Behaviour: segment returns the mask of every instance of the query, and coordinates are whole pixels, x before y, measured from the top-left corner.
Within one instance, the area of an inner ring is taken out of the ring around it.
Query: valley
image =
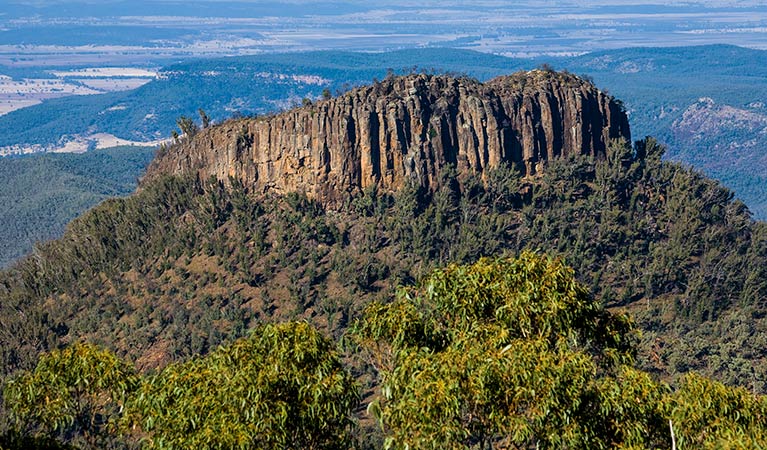
[[[39,104],[45,100],[75,95],[90,95],[133,90],[149,82],[157,76],[155,72],[135,68],[97,67],[63,71],[47,71],[42,74],[51,78],[30,78],[14,79],[6,75],[0,75],[0,116],[18,109]]]

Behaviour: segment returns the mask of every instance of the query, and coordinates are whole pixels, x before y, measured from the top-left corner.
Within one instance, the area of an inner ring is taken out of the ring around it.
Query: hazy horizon
[[[376,3],[344,0],[313,2],[298,0],[259,1],[179,0],[96,1],[92,0],[10,0],[0,12],[0,64],[32,66],[64,64],[61,55],[73,55],[73,63],[86,62],[95,54],[107,61],[121,60],[114,55],[135,55],[129,62],[198,57],[251,54],[282,51],[322,50],[383,51],[417,47],[454,47],[512,56],[564,55],[635,46],[679,46],[713,44],[730,44],[767,50],[767,9],[757,1],[726,2],[710,0],[682,2],[638,2],[629,6],[616,0],[551,2],[545,1],[523,1],[512,4],[496,0],[460,2],[382,0]],[[38,55],[58,55],[52,59]]]

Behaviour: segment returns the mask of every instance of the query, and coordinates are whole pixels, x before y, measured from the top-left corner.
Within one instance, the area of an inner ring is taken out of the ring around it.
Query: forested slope
[[[673,387],[634,367],[636,332],[629,316],[607,312],[560,260],[525,251],[517,257],[483,258],[471,265],[451,265],[431,272],[415,285],[400,288],[394,298],[369,304],[347,332],[344,359],[336,344],[303,320],[257,326],[244,338],[183,362],[171,364],[154,374],[137,372],[132,364],[97,346],[80,342],[42,355],[34,370],[21,371],[5,380],[3,392],[10,426],[0,437],[3,448],[145,448],[149,449],[240,448],[378,449],[383,448],[445,449],[562,448],[582,449],[637,448],[759,448],[767,443],[767,397],[690,373]],[[359,368],[378,377],[365,399],[360,398]]]
[[[106,198],[127,195],[134,191],[139,177],[155,153],[155,149],[148,147],[118,147],[80,154],[52,154],[0,159],[0,259],[0,268],[31,252],[34,242],[49,240],[60,236],[68,222]]]
[[[331,212],[298,194],[266,198],[237,184],[230,191],[217,182],[162,177],[131,197],[106,201],[71,224],[63,238],[40,246],[34,254],[3,274],[2,301],[4,323],[1,336],[5,373],[30,365],[39,352],[84,337],[102,343],[146,368],[207,351],[222,342],[241,336],[255,322],[305,317],[336,337],[369,300],[388,296],[397,284],[411,282],[431,267],[531,248],[562,255],[576,270],[582,280],[607,306],[630,309],[647,329],[643,364],[669,376],[695,367],[728,382],[764,388],[746,365],[732,365],[734,355],[760,368],[764,354],[758,341],[767,279],[765,224],[752,221],[747,209],[724,188],[692,170],[660,160],[662,150],[652,141],[642,141],[633,149],[619,145],[611,148],[608,160],[569,159],[552,162],[540,178],[522,179],[509,167],[488,173],[486,181],[445,171],[442,186],[432,194],[410,185],[394,195],[379,195],[373,190],[349,200],[345,207]],[[736,321],[746,317],[741,326],[718,329],[723,320]]]
[[[368,190],[332,212],[298,194],[276,197],[250,192],[237,182],[228,190],[218,181],[163,177],[143,186],[135,196],[105,202],[74,221],[63,238],[40,246],[36,253],[2,274],[0,338],[4,375],[34,367],[39,353],[84,340],[110,348],[143,372],[206,353],[247,334],[247,330],[265,322],[307,320],[327,336],[340,338],[371,301],[389,302],[397,285],[411,285],[435,267],[452,262],[471,262],[484,255],[515,254],[525,248],[562,256],[601,305],[632,313],[643,331],[636,364],[668,381],[693,369],[725,382],[763,393],[765,309],[767,290],[767,226],[751,220],[748,210],[720,185],[685,167],[661,161],[662,148],[648,139],[634,146],[612,145],[605,161],[579,157],[553,161],[541,177],[524,179],[507,166],[488,173],[484,180],[446,170],[439,188],[432,193],[412,184],[391,195]],[[378,384],[371,367],[347,353],[349,366],[366,390]],[[689,389],[709,389],[693,379],[685,382]]]

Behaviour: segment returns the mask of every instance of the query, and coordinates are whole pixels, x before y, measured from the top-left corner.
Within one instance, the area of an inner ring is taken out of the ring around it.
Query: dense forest
[[[680,448],[764,445],[766,381],[764,377],[767,282],[767,230],[730,191],[693,169],[661,160],[664,148],[649,138],[633,144],[614,142],[603,161],[580,157],[550,161],[541,176],[522,178],[514,166],[501,167],[480,178],[448,168],[433,192],[412,184],[394,192],[366,191],[332,211],[297,193],[279,197],[253,192],[233,181],[231,190],[218,180],[162,177],[145,184],[132,197],[108,200],[72,222],[61,239],[39,245],[32,255],[0,274],[0,366],[5,380],[0,425],[8,445],[69,443],[83,448],[147,446],[161,448],[216,447],[308,448],[369,447],[422,448],[450,442],[455,448],[546,448],[669,447],[673,429]],[[277,363],[296,373],[279,382],[269,368]],[[238,414],[249,404],[268,409]],[[301,434],[318,426],[329,434]],[[271,425],[252,418],[276,417]],[[51,380],[52,367],[63,378]],[[227,433],[220,423],[235,423]],[[247,388],[244,378],[259,381]]]
[[[0,267],[6,267],[12,262],[29,253],[35,242],[48,240],[61,236],[67,223],[93,206],[107,198],[128,195],[135,190],[139,177],[156,152],[153,148],[128,146],[92,151],[82,154],[50,154],[25,157],[7,157],[0,160],[0,259]]]

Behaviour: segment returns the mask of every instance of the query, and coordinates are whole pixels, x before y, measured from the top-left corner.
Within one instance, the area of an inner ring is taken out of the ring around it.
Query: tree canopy
[[[528,448],[670,448],[674,423],[679,443],[697,447],[716,448],[724,442],[765,444],[765,400],[694,375],[684,380],[678,392],[632,367],[633,327],[627,317],[606,312],[561,261],[524,251],[519,258],[482,259],[475,264],[435,270],[415,288],[403,289],[392,303],[375,303],[366,308],[363,318],[353,331],[381,374],[381,396],[368,407],[384,428],[387,448],[452,448],[457,449]]]
[[[148,434],[147,447],[161,449],[216,448],[303,449],[340,449],[350,447],[353,425],[351,412],[359,403],[358,387],[349,373],[342,365],[333,343],[305,322],[293,322],[275,325],[266,324],[255,329],[249,337],[218,349],[208,356],[169,366],[157,375],[146,380],[128,405],[127,420]]]
[[[59,439],[90,448],[101,448],[108,442],[110,435],[116,434],[116,420],[122,412],[127,398],[138,386],[139,378],[132,366],[119,359],[110,352],[87,343],[77,343],[63,350],[58,350],[42,356],[33,371],[25,371],[7,381],[4,390],[4,400],[10,412],[13,423],[27,434],[35,437]]]

